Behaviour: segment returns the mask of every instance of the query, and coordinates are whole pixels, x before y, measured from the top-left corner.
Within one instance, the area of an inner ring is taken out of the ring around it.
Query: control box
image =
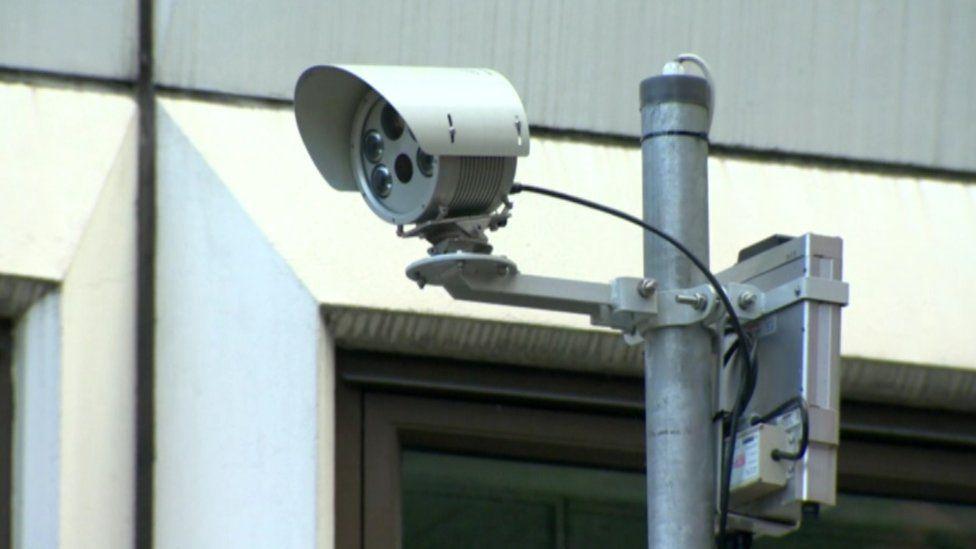
[[[788,478],[787,464],[774,458],[775,451],[786,451],[788,446],[786,430],[779,425],[768,423],[760,423],[738,433],[733,458],[730,489],[731,503],[743,503],[751,501],[782,488],[787,484]]]
[[[807,505],[834,505],[836,496],[837,454],[839,439],[840,375],[840,310],[847,297],[845,285],[843,303],[814,299],[802,299],[751,322],[746,326],[757,342],[758,379],[754,394],[737,427],[737,447],[757,444],[759,451],[784,444],[786,451],[796,450],[805,426],[798,409],[782,407],[791,399],[800,399],[806,411],[808,446],[800,459],[777,461],[785,476],[785,482],[761,455],[757,456],[758,477],[749,484],[742,468],[739,489],[731,500],[729,522],[731,528],[769,535],[781,535],[799,527],[803,507]],[[751,284],[767,294],[795,291],[800,296],[804,284],[814,283],[837,287],[842,275],[842,241],[838,238],[807,234],[796,238],[774,237],[743,250],[737,264],[717,275],[723,285],[733,283]],[[738,389],[740,374],[737,367],[725,367],[719,387],[719,405],[722,410],[730,410]],[[766,429],[755,430],[751,422],[758,417],[766,417]]]

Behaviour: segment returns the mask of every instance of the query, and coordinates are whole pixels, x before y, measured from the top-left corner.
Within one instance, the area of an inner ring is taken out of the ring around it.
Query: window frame
[[[399,455],[403,447],[477,455],[634,470],[643,469],[643,382],[641,378],[594,374],[336,349],[336,546],[372,549],[399,547],[400,525]],[[838,491],[933,501],[976,504],[976,414],[843,401],[841,416],[841,443],[838,468]]]

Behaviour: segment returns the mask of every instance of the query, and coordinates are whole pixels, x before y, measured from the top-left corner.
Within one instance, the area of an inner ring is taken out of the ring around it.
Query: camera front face
[[[310,67],[300,76],[295,89],[295,115],[300,135],[316,167],[331,187],[340,191],[359,191],[373,212],[390,224],[405,225],[466,218],[477,226],[478,218],[489,217],[503,204],[513,182],[517,157],[529,154],[527,117],[516,92],[502,75],[487,69],[353,65],[329,65]]]
[[[391,223],[401,225],[459,216],[488,214],[499,206],[507,195],[512,183],[516,161],[514,157],[448,156],[432,156],[422,148],[408,124],[392,104],[374,91],[369,91],[360,102],[352,123],[351,150],[351,163],[358,188],[375,214]],[[445,120],[444,131],[450,132],[449,120]]]
[[[436,215],[438,206],[435,198],[441,172],[440,159],[425,152],[401,115],[389,102],[374,92],[369,92],[361,101],[352,125],[352,164],[358,187],[375,213],[390,222],[397,224],[415,223]]]

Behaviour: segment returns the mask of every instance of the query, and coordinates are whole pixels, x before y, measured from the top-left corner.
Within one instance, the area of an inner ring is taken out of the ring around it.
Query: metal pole
[[[711,334],[701,326],[668,327],[653,331],[645,348],[645,365],[648,544],[651,548],[707,549],[712,547],[716,502],[716,438],[712,416],[717,362]],[[707,164],[711,98],[711,89],[705,79],[683,74],[667,74],[646,79],[640,85],[643,171],[643,218],[679,239],[706,264],[709,260]],[[686,258],[662,239],[646,233],[644,243],[645,276],[657,280],[660,289],[685,288],[704,283],[705,279]]]

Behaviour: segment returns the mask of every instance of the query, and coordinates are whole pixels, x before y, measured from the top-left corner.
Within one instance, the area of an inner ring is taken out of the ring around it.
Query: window
[[[779,539],[769,538],[757,540],[754,545],[757,549],[770,548],[796,549],[821,547],[862,549],[883,548],[965,548],[976,547],[976,506],[841,493],[838,499],[838,505],[824,510],[818,518],[805,521],[800,531]]]
[[[340,352],[337,392],[337,546],[373,549],[395,547],[435,549],[443,547],[645,547],[642,396],[641,380],[373,354]],[[807,520],[801,532],[783,538],[757,540],[756,547],[976,547],[976,442],[966,437],[976,432],[976,420],[969,415],[904,409],[860,403],[844,403],[839,484],[843,492],[837,506]]]
[[[461,455],[407,449],[401,453],[401,498],[403,523],[402,534],[404,547],[446,548],[451,547],[528,547],[544,549],[559,547],[585,547],[642,548],[646,545],[645,480],[639,472]]]

